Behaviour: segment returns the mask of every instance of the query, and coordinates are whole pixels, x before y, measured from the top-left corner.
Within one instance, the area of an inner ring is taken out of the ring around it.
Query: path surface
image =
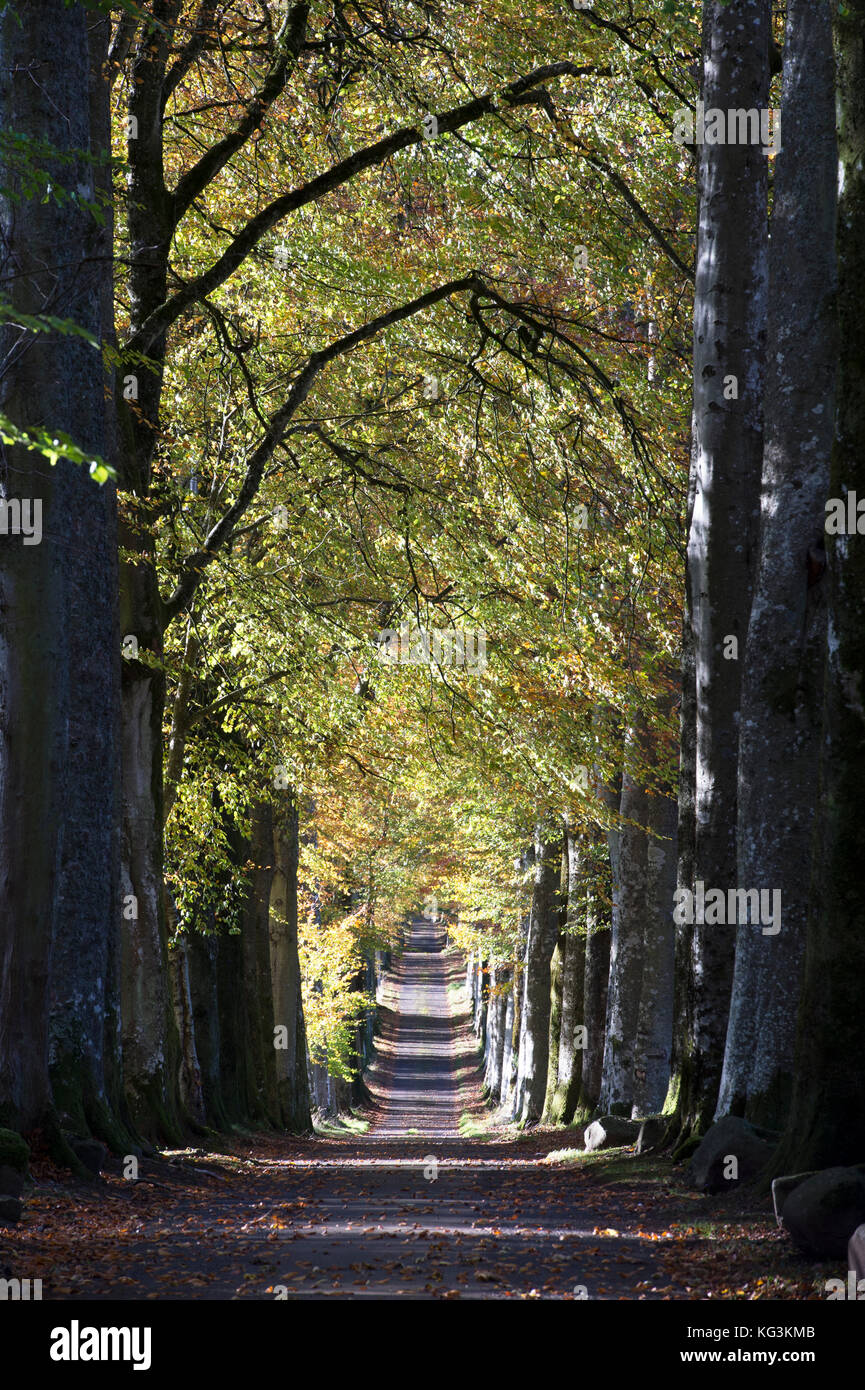
[[[450,998],[458,986],[448,959],[443,955],[444,933],[428,921],[414,921],[408,931],[405,949],[395,966],[392,985],[395,997],[394,1019],[385,1014],[378,1049],[378,1069],[384,1080],[379,1097],[382,1113],[374,1131],[376,1137],[454,1138],[459,1133],[460,1091],[456,1065],[455,1027]]]
[[[31,1200],[25,1221],[9,1241],[0,1230],[0,1266],[21,1277],[43,1278],[43,1299],[336,1298],[662,1298],[695,1296],[663,1260],[675,1245],[663,1235],[671,1214],[659,1207],[657,1187],[636,1178],[611,1182],[594,1171],[543,1162],[547,1151],[574,1145],[575,1132],[460,1136],[461,1114],[489,1123],[481,1101],[477,1047],[470,1030],[461,958],[445,952],[431,925],[417,922],[384,994],[376,1058],[368,1079],[372,1097],[367,1134],[299,1140],[264,1136],[232,1140],[233,1155],[188,1153],[141,1169],[145,1180],[134,1185],[111,1173],[96,1190],[79,1185],[64,1192],[47,1180]]]

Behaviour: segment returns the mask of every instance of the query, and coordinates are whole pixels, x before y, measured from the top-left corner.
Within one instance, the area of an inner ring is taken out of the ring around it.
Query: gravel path
[[[452,1138],[457,1136],[460,1111],[460,1089],[456,1071],[455,1032],[449,993],[454,982],[443,952],[444,934],[430,922],[417,920],[408,929],[406,947],[394,970],[392,986],[395,997],[395,1018],[389,1028],[385,1026],[379,1052],[387,1051],[389,1058],[381,1103],[382,1113],[372,1132],[376,1138]]]

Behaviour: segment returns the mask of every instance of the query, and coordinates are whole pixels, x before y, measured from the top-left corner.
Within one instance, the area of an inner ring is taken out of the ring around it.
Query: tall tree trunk
[[[506,1000],[503,1029],[501,1086],[499,1095],[500,1107],[504,1115],[511,1115],[515,1080],[515,1039],[518,1046],[518,1015],[517,998],[519,971],[516,966],[512,966],[510,989]]]
[[[694,405],[695,491],[688,546],[696,690],[694,875],[707,888],[727,892],[738,885],[735,841],[741,666],[732,642],[744,648],[753,589],[762,458],[762,407],[767,301],[767,157],[762,145],[702,143],[699,162],[699,202],[694,321]],[[735,934],[731,927],[695,922],[692,939],[692,1009],[688,1064],[678,1100],[685,1128],[698,1133],[711,1122],[718,1096],[732,980]],[[769,0],[706,0],[703,19],[702,96],[707,111],[768,108]]]
[[[249,1092],[246,1057],[249,1044],[244,992],[238,985],[243,977],[243,964],[242,939],[240,933],[225,931],[219,933],[216,960],[219,1055],[219,1094],[226,1115],[231,1123],[247,1123],[251,1116],[253,1105]]]
[[[64,847],[55,905],[49,1049],[53,1095],[62,1123],[82,1135],[91,1131],[120,1151],[128,1151],[133,1142],[123,1120],[119,1021],[120,999],[119,963],[121,910],[119,869],[120,747],[120,651],[118,613],[116,493],[112,483],[101,489],[86,487],[92,508],[67,534],[67,543],[76,544],[75,591],[68,614],[71,671],[75,673],[68,763],[69,784],[62,813]],[[104,159],[90,170],[96,196],[105,200],[105,222],[93,233],[91,255],[97,269],[83,277],[100,302],[99,338],[115,344],[113,282],[110,270],[113,242],[110,163],[110,89],[106,65],[111,21],[88,17],[90,57],[90,120],[92,153]],[[103,455],[114,464],[117,454],[113,368],[102,370]]]
[[[113,485],[97,486],[85,469],[62,460],[53,467],[39,453],[4,445],[0,489],[4,502],[25,500],[38,531],[0,536],[0,1121],[28,1132],[42,1126],[56,1133],[52,1078],[65,1124],[116,1136],[105,1085],[105,1040],[114,1048],[111,939],[118,929],[116,809],[117,723],[116,523]],[[104,72],[92,76],[87,13],[83,6],[35,0],[23,17],[7,6],[0,17],[0,122],[8,137],[18,133],[61,152],[59,160],[40,154],[43,169],[54,189],[83,189],[86,198],[33,195],[15,160],[0,169],[3,295],[20,312],[69,318],[101,340],[111,288],[103,233],[86,207],[97,191],[90,152],[98,159],[106,149]],[[6,324],[0,330],[4,363],[0,407],[16,426],[66,432],[83,450],[111,457],[101,353],[74,335],[28,333]],[[93,57],[105,45],[100,26]]]
[[[542,1121],[546,1123],[550,1122],[552,1105],[558,1082],[558,1055],[561,1036],[563,981],[563,970],[566,936],[562,931],[556,941],[550,963],[550,1007],[548,1037],[548,1061],[544,1103],[542,1113]]]
[[[535,845],[535,865],[524,973],[520,1038],[520,1061],[514,1117],[523,1126],[538,1123],[543,1113],[549,1056],[550,988],[550,963],[560,927],[560,892],[561,840],[551,840],[549,833],[538,829]]]
[[[251,878],[243,909],[241,927],[243,972],[242,989],[246,1019],[246,1043],[247,1091],[250,1100],[252,1118],[277,1126],[282,1124],[277,1071],[270,952],[270,899],[275,866],[272,806],[266,801],[255,801],[252,807],[249,845]]]
[[[555,1086],[547,1107],[547,1118],[554,1123],[570,1124],[575,1113],[581,1088],[584,1033],[580,1031],[586,1026],[583,1018],[586,943],[584,914],[586,878],[582,875],[578,841],[573,827],[568,823],[564,845],[567,908],[566,928],[562,936],[561,983],[561,1011],[557,1052],[551,1063],[555,1065]]]
[[[520,911],[518,936],[506,1027],[505,1056],[503,1066],[502,1107],[504,1113],[514,1120],[517,1112],[518,1085],[524,1048],[523,1035],[523,1008],[524,982],[532,896],[532,887],[522,880],[519,890]],[[525,880],[534,861],[534,849],[530,848],[521,854],[519,864],[520,877]]]
[[[195,1029],[195,1018],[192,1000],[189,965],[189,939],[182,933],[172,944],[169,951],[169,970],[175,1019],[180,1045],[180,1064],[179,1085],[181,1098],[188,1116],[199,1125],[204,1122],[205,1112],[202,1077],[197,1048]]]
[[[647,819],[647,798],[642,779],[641,758],[645,751],[645,731],[641,720],[626,734],[620,808],[621,824],[618,851],[618,883],[614,883],[615,901],[610,956],[610,970],[603,1069],[600,1104],[605,1113],[630,1114],[634,1092],[634,1071],[643,965],[644,925],[647,899],[648,841],[645,827]]]
[[[731,1007],[717,1115],[742,1114],[761,1124],[781,1130],[789,1108],[798,1006],[806,930],[815,790],[818,781],[825,653],[826,601],[824,523],[833,433],[832,409],[836,352],[835,215],[836,148],[831,10],[810,0],[789,0],[784,55],[783,144],[776,161],[770,247],[770,298],[760,555],[742,679],[738,803],[738,882],[742,887],[777,889],[783,894],[780,931],[765,933],[760,920],[739,923]]]
[[[159,406],[164,374],[165,336],[161,334],[147,349],[152,367],[128,363],[119,408],[124,505],[121,517],[121,630],[125,658],[122,671],[123,731],[123,895],[134,900],[134,913],[123,920],[123,1038],[125,1083],[133,1118],[143,1133],[179,1142],[182,1135],[182,1109],[178,1090],[179,1044],[171,1003],[167,969],[168,930],[163,890],[163,749],[165,612],[158,585],[150,492],[152,461],[160,436]],[[171,0],[164,8],[164,25],[145,20],[138,29],[130,68],[129,115],[136,124],[136,137],[127,143],[130,329],[133,334],[166,296],[168,255],[172,232],[170,199],[164,183],[162,147],[162,85],[177,5]]]
[[[496,964],[491,967],[490,986],[490,995],[488,1003],[488,1030],[490,1043],[485,1074],[485,1088],[490,1099],[497,1105],[501,1099],[507,1013],[510,994],[509,983],[512,972],[509,966]]]
[[[673,901],[677,875],[677,851],[676,838],[678,807],[674,797],[659,794],[647,796],[647,869],[641,985],[635,1047],[633,1116],[643,1116],[660,1112],[669,1085],[673,1016],[674,952]]]
[[[276,830],[276,867],[270,901],[270,945],[274,1022],[286,1029],[286,1048],[277,1048],[276,1059],[280,1103],[286,1126],[293,1133],[309,1133],[312,1128],[307,1060],[307,1051],[298,945],[297,901],[299,840],[297,807],[293,800],[278,822]]]
[[[696,763],[696,704],[695,649],[691,612],[690,575],[686,567],[684,608],[682,626],[681,692],[679,720],[680,742],[678,781],[677,851],[676,887],[690,890],[694,882]],[[691,1070],[693,1063],[694,959],[692,922],[674,923],[674,957],[673,1012],[670,1078],[663,1109],[671,1117],[666,1142],[675,1145],[689,1133],[689,1123],[684,1114],[684,1098],[691,1094]],[[690,529],[696,483],[696,451],[693,438],[687,523]]]
[[[180,1045],[171,1002],[168,975],[168,929],[163,887],[162,742],[163,679],[140,662],[131,660],[124,662],[123,715],[123,849],[122,992],[121,1001],[124,1083],[131,1115],[136,1128],[147,1137],[178,1143],[183,1139],[183,1127],[179,1088]]]
[[[227,1129],[229,1124],[223,1100],[220,1060],[221,1043],[220,1030],[218,957],[221,938],[214,932],[195,931],[190,934],[188,946],[188,971],[193,1024],[200,1071],[205,1122],[218,1129]]]
[[[612,873],[608,856],[604,856],[603,870],[595,869],[586,901],[586,934],[583,1021],[586,1031],[582,1062],[581,1084],[578,1112],[586,1118],[596,1111],[599,1103],[602,1079],[612,934]]]
[[[827,535],[829,602],[826,681],[820,783],[816,799],[818,815],[793,1092],[788,1125],[776,1167],[790,1171],[859,1162],[865,1149],[865,1051],[862,1047],[862,986],[865,964],[861,875],[865,856],[865,819],[862,814],[862,790],[865,779],[865,708],[862,697],[865,654],[865,552],[859,534]],[[838,180],[837,252],[838,263],[839,355],[830,498],[865,497],[865,338],[861,323],[861,293],[865,275],[865,0],[848,0],[835,22],[837,80]]]

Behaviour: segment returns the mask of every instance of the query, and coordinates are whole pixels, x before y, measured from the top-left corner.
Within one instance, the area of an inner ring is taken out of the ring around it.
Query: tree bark
[[[507,1015],[510,992],[509,984],[512,973],[511,967],[501,964],[491,966],[490,995],[488,1006],[488,1027],[490,1043],[485,1074],[485,1088],[490,1099],[497,1104],[501,1101]]]
[[[297,885],[299,844],[297,806],[293,801],[278,823],[276,833],[276,866],[270,902],[270,944],[274,1018],[276,1025],[286,1027],[286,1049],[277,1049],[276,1060],[281,1109],[289,1132],[302,1134],[311,1132],[312,1127],[308,1078],[307,1051],[298,950]]]
[[[699,205],[694,320],[694,401],[695,495],[688,542],[688,557],[696,689],[694,879],[725,893],[738,885],[735,841],[741,664],[730,643],[745,644],[753,588],[762,457],[762,407],[767,301],[767,157],[761,145],[701,144],[699,164]],[[718,1096],[732,980],[735,933],[729,926],[694,923],[692,940],[692,1009],[687,1068],[678,1101],[685,1128],[698,1134],[711,1122]],[[703,21],[702,96],[706,110],[767,109],[769,72],[769,0],[705,0]]]
[[[600,1102],[604,1113],[629,1115],[634,1097],[634,1072],[642,979],[645,921],[648,887],[647,797],[641,779],[640,759],[645,750],[645,730],[641,722],[628,730],[625,743],[620,811],[621,821],[618,851],[618,882],[614,879],[614,905],[604,1057]]]
[[[561,971],[561,1012],[557,1051],[555,1057],[555,1087],[546,1108],[546,1117],[553,1123],[570,1124],[576,1111],[581,1087],[584,1048],[578,1045],[577,1029],[583,1029],[586,946],[585,899],[586,883],[576,835],[572,826],[568,825],[565,836],[565,863],[567,906],[566,928],[561,939],[562,952]]]
[[[218,1129],[228,1129],[229,1121],[223,1098],[223,1082],[220,1061],[221,1050],[218,958],[221,938],[214,932],[193,931],[190,936],[188,946],[188,966],[193,1025],[200,1071],[205,1122]]]
[[[605,1047],[605,1034],[612,933],[612,910],[609,903],[613,893],[609,859],[587,898],[586,913],[586,945],[583,1020],[586,1030],[586,1046],[583,1052],[580,1095],[578,1112],[587,1118],[597,1110],[600,1097]]]
[[[865,819],[862,815],[862,788],[865,781],[865,709],[862,698],[865,651],[865,554],[859,534],[827,535],[829,601],[825,698],[816,838],[792,1099],[788,1124],[775,1169],[782,1172],[860,1162],[865,1148],[865,1052],[861,1046],[862,1020],[861,990],[865,969],[865,933],[862,929],[862,866],[865,861]],[[865,497],[865,338],[861,323],[861,293],[865,272],[865,0],[849,0],[835,21],[838,194],[837,236],[839,353],[830,498]]]
[[[516,1116],[518,1085],[524,1048],[523,1035],[523,1007],[524,981],[532,895],[532,889],[522,881],[519,890],[520,913],[518,938],[506,1025],[506,1039],[503,1065],[502,1110],[512,1121]],[[525,878],[534,860],[534,847],[521,853],[519,864],[520,878]]]
[[[836,341],[835,308],[835,212],[836,149],[831,11],[806,0],[789,0],[784,54],[783,145],[776,161],[770,247],[770,299],[759,564],[742,677],[737,832],[739,885],[782,890],[781,931],[765,935],[760,920],[739,923],[730,1016],[717,1117],[733,1112],[780,1131],[789,1109],[798,1007],[806,931],[815,787],[818,781],[825,653],[826,581],[817,567],[824,559],[824,504],[829,490]]]
[[[670,796],[656,794],[647,796],[647,868],[642,970],[637,1029],[635,1043],[634,1085],[632,1112],[634,1117],[659,1113],[663,1104],[669,1085],[673,1015],[674,953],[673,901],[677,874],[677,853],[676,836],[678,809],[676,800]]]
[[[199,1125],[205,1121],[205,1110],[202,1077],[196,1042],[195,1023],[190,981],[188,938],[182,933],[172,944],[169,951],[169,968],[175,1021],[180,1042],[180,1065],[179,1086],[181,1098],[188,1116]]]
[[[514,1117],[521,1126],[536,1124],[541,1120],[545,1100],[549,1054],[550,997],[550,964],[560,926],[560,891],[561,840],[552,840],[548,832],[538,829],[535,843],[535,866],[524,972],[520,1042],[520,1061]]]
[[[284,1120],[280,1105],[276,1056],[270,952],[270,902],[275,866],[272,806],[266,801],[255,801],[252,806],[249,844],[251,878],[242,914],[241,931],[243,972],[242,990],[246,1020],[246,1047],[247,1091],[250,1101],[252,1118],[280,1128]]]
[[[550,964],[550,1007],[548,1037],[548,1061],[544,1103],[542,1113],[542,1121],[546,1123],[550,1122],[552,1105],[558,1082],[558,1057],[561,1034],[563,983],[563,967],[566,936],[562,931],[556,939]]]
[[[116,1048],[112,936],[118,932],[116,801],[118,650],[114,486],[95,484],[84,468],[61,459],[53,468],[41,454],[16,446],[3,447],[2,497],[41,507],[40,540],[25,546],[23,533],[0,535],[0,1045],[0,1122],[23,1130],[58,1129],[52,1097],[55,1086],[61,1122],[84,1132],[91,1125],[109,1138],[124,1137],[115,1122],[105,1080],[106,1050]],[[82,6],[35,0],[23,18],[7,6],[0,18],[0,121],[7,135],[19,133],[62,152],[58,160],[39,155],[53,189],[80,188],[84,198],[33,195],[24,185],[15,161],[0,170],[3,296],[21,313],[48,313],[70,319],[102,340],[111,285],[104,233],[84,204],[95,197],[94,165],[106,148],[105,74],[90,72],[104,42],[104,27],[88,42],[90,17]],[[0,408],[19,428],[64,431],[86,452],[112,458],[101,354],[79,337],[48,332],[33,334],[6,323],[0,330],[4,368],[0,392]]]

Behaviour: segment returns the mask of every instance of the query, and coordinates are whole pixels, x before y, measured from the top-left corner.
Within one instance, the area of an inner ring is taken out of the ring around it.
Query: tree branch
[[[480,285],[478,277],[471,275],[449,282],[371,320],[366,324],[332,343],[326,348],[310,355],[305,365],[295,377],[286,401],[270,418],[266,432],[246,459],[243,481],[236,500],[209,532],[202,548],[192,553],[184,562],[174,592],[164,605],[166,625],[189,604],[199,585],[204,571],[214,560],[217,554],[231,539],[238,523],[257,493],[266,464],[279,444],[289,422],[308,396],[317,377],[324,367],[390,326],[406,319],[457,293]]]
[[[210,268],[182,287],[149,315],[129,340],[129,349],[146,354],[156,340],[166,333],[186,309],[226,281],[265,234],[288,215],[321,198],[367,169],[379,165],[402,149],[423,143],[425,137],[419,129],[413,126],[403,128],[339,161],[317,177],[276,199],[249,221]],[[532,87],[561,76],[582,76],[595,71],[594,67],[580,67],[568,61],[543,66],[509,84],[503,91],[475,98],[437,117],[439,135],[451,133],[497,110],[498,101],[510,105]]]
[[[259,126],[264,115],[284,89],[291,67],[302,49],[306,33],[310,5],[303,0],[288,11],[276,39],[275,57],[261,87],[247,103],[245,114],[232,131],[208,150],[202,157],[179,181],[173,195],[173,219],[175,228],[192,203],[208,186],[237,150],[241,148]],[[168,76],[166,86],[171,82],[180,59]],[[209,1],[204,0],[202,10]]]

